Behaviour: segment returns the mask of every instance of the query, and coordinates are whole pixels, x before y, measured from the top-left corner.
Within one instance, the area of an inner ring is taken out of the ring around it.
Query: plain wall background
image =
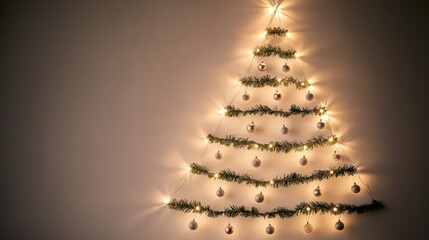
[[[268,20],[265,3],[257,0],[183,1],[86,1],[67,3],[61,1],[1,2],[1,105],[2,109],[1,174],[2,197],[1,214],[1,237],[6,239],[231,239],[222,232],[228,220],[199,217],[200,229],[193,233],[185,227],[193,215],[168,211],[159,203],[164,195],[169,194],[184,175],[183,168],[186,162],[197,158],[204,147],[201,143],[205,133],[213,131],[220,119],[215,110],[229,100],[236,90],[234,79],[245,74],[249,62],[248,51],[259,41],[256,34],[262,31]],[[385,239],[426,238],[427,198],[426,190],[428,165],[426,160],[427,108],[428,45],[426,8],[423,4],[386,1],[296,0],[286,2],[286,27],[296,34],[291,43],[305,54],[301,60],[304,71],[319,81],[318,96],[330,98],[337,114],[332,121],[345,132],[351,158],[364,167],[363,177],[371,186],[376,198],[386,203],[386,210],[362,216],[344,216],[348,223],[346,231],[339,233],[332,230],[333,218],[313,218],[320,224],[313,235],[306,235],[302,232],[303,218],[275,221],[278,233],[270,238],[262,233],[267,222],[263,220],[233,219],[238,232],[232,237],[242,239],[260,238],[329,239]],[[226,205],[213,197],[213,182],[203,179],[185,184],[179,196],[189,196],[222,206]],[[286,206],[292,206],[315,186],[303,186],[285,191],[286,197],[279,200]],[[353,196],[332,194],[328,200],[351,202]],[[244,186],[236,186],[239,191],[252,197],[255,192]],[[214,168],[235,167],[231,160],[227,166],[219,164]],[[271,176],[269,169],[277,169],[273,164],[264,171]],[[287,163],[290,170],[295,170],[296,164]],[[369,201],[362,193],[362,201]],[[277,202],[268,202],[273,208]]]

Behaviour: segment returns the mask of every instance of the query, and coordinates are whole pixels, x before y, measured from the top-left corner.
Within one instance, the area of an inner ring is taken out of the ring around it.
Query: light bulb
[[[269,146],[269,148],[272,148],[273,146],[274,145],[270,143]]]
[[[298,58],[302,55],[300,53],[296,52],[295,55],[296,58]]]
[[[260,50],[258,47],[256,50],[257,53],[261,51]]]
[[[165,197],[163,200],[163,203],[166,204],[167,204],[171,201],[170,198]]]
[[[320,113],[324,113],[325,110],[323,108],[319,110]]]
[[[311,85],[306,89],[309,91],[314,91],[314,86],[311,86]]]
[[[200,211],[201,210],[200,206],[196,206],[195,209],[195,210]]]
[[[332,138],[331,136],[328,140],[330,141],[328,142],[333,142],[334,140],[333,136]]]
[[[308,148],[305,144],[304,146],[304,150],[306,150]]]
[[[277,81],[280,82],[283,80],[280,78],[278,78]]]
[[[257,148],[260,146],[258,144],[254,144],[254,147]]]
[[[272,181],[271,179],[270,184],[273,185],[274,183],[273,179]]]
[[[218,113],[221,115],[226,115],[224,114],[228,111],[224,108],[220,109],[219,108]]]
[[[268,8],[268,10],[270,14],[274,13],[276,9],[274,8],[276,7],[272,6]]]
[[[337,207],[334,207],[333,210],[335,212],[339,211],[338,210]]]
[[[329,118],[329,116],[326,112],[325,114],[321,116],[321,118],[323,121],[327,121]]]
[[[189,166],[186,168],[188,172],[191,172],[192,168],[192,167]]]
[[[309,211],[311,210],[310,207],[307,207],[306,210]]]
[[[217,173],[213,176],[216,178],[220,177],[219,176],[219,174]]]
[[[289,32],[287,32],[286,35],[287,38],[291,38],[291,33]]]
[[[335,173],[334,172],[333,170],[330,170],[330,173],[331,175]]]

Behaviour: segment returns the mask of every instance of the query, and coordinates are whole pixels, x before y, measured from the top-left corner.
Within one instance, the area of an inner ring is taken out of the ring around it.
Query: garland
[[[240,84],[247,87],[260,88],[267,86],[272,87],[278,87],[283,85],[283,86],[287,87],[292,84],[295,85],[296,89],[300,90],[305,89],[311,86],[311,84],[306,81],[299,81],[299,80],[295,78],[290,76],[281,78],[277,77],[272,77],[269,75],[265,75],[260,77],[252,76],[243,77],[238,80]]]
[[[289,111],[285,111],[281,109],[277,109],[276,107],[272,108],[265,105],[257,105],[249,109],[242,110],[237,107],[233,105],[229,105],[225,107],[226,111],[224,115],[228,117],[240,117],[250,115],[255,115],[264,116],[262,115],[279,116],[285,118],[295,115],[299,115],[302,117],[310,115],[316,115],[320,116],[324,112],[327,110],[323,107],[312,107],[314,108],[302,107],[294,104],[290,106]]]
[[[265,44],[267,45],[261,45],[254,48],[253,51],[254,56],[261,57],[279,56],[280,58],[285,59],[294,59],[295,57],[296,51],[292,49],[286,50],[280,49],[282,48],[278,46],[274,46],[270,44]]]
[[[228,146],[232,146],[238,149],[254,149],[262,151],[279,152],[288,153],[293,150],[296,151],[302,151],[306,149],[310,150],[317,147],[332,146],[337,142],[337,138],[334,134],[328,137],[324,137],[321,135],[317,137],[313,137],[305,142],[299,141],[277,141],[269,143],[259,143],[255,141],[244,138],[239,138],[233,135],[228,135],[224,138],[220,138],[210,134],[207,137],[209,143],[218,143],[222,145]]]
[[[203,205],[198,201],[189,201],[185,199],[173,199],[167,204],[170,209],[187,213],[195,213],[204,214],[211,218],[223,216],[231,218],[239,217],[237,216],[248,218],[248,217],[255,218],[263,217],[264,218],[274,218],[279,217],[283,219],[286,218],[291,218],[303,214],[307,215],[310,214],[325,214],[329,213],[334,214],[341,214],[345,213],[350,214],[356,213],[361,214],[374,211],[383,208],[383,205],[379,202],[375,200],[368,204],[356,205],[341,203],[324,202],[320,201],[302,202],[292,209],[281,207],[274,208],[272,211],[260,212],[258,208],[254,207],[248,208],[244,206],[238,206],[232,205],[226,208],[222,211],[218,210],[214,210],[208,205]]]
[[[281,37],[285,37],[288,31],[287,29],[284,29],[280,27],[269,27],[265,29],[266,33],[266,36]]]
[[[289,174],[282,177],[276,177],[270,181],[262,179],[258,179],[252,178],[249,174],[237,173],[229,169],[223,170],[217,173],[210,172],[208,168],[204,166],[197,163],[190,163],[190,172],[194,174],[207,176],[209,178],[213,178],[229,182],[234,182],[239,184],[243,183],[257,187],[266,187],[270,185],[275,188],[282,187],[287,187],[291,185],[295,185],[307,183],[318,180],[319,181],[326,179],[327,180],[334,177],[339,177],[347,175],[352,176],[357,173],[357,168],[352,165],[347,165],[336,167],[332,167],[327,170],[316,170],[310,175],[304,175],[294,172]]]

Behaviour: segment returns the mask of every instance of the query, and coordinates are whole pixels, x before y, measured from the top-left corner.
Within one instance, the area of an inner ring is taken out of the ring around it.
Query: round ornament
[[[335,223],[335,229],[339,231],[343,230],[345,226],[344,223],[339,220],[337,220],[339,221]]]
[[[285,63],[282,68],[283,71],[285,72],[289,72],[290,70],[290,66],[286,63]]]
[[[280,131],[281,131],[281,133],[285,135],[288,134],[289,130],[285,125],[283,125]]]
[[[265,63],[262,61],[258,66],[258,70],[261,71],[265,71],[267,67]]]
[[[242,95],[242,98],[244,101],[248,101],[250,98],[250,94],[247,93],[247,91]]]
[[[221,152],[218,150],[215,154],[215,158],[218,160],[222,159],[223,156]]]
[[[256,168],[260,167],[261,165],[261,160],[257,157],[255,157],[252,161],[252,166]]]
[[[273,96],[274,99],[278,101],[281,99],[281,93],[279,93],[276,89],[276,91]]]
[[[262,193],[262,192],[258,194],[255,196],[255,201],[258,203],[262,203],[264,200],[264,195]]]
[[[254,122],[250,122],[252,123],[248,124],[246,128],[247,132],[252,133],[255,131],[255,126]]]
[[[314,196],[319,197],[323,194],[322,193],[321,190],[319,186],[317,186],[316,190],[315,188],[313,192]]]
[[[189,222],[188,226],[190,230],[196,230],[198,228],[198,224],[195,220],[194,218],[191,222]]]
[[[334,153],[332,156],[332,157],[334,161],[338,161],[341,160],[341,155],[336,152],[335,150]]]
[[[306,95],[305,96],[306,100],[308,101],[312,101],[314,98],[314,94],[309,91],[308,91]]]
[[[319,129],[323,129],[324,128],[326,124],[321,120],[317,123],[317,128]]]
[[[308,160],[304,155],[299,161],[299,163],[303,166],[307,165],[308,161]]]
[[[313,231],[313,227],[308,221],[304,226],[304,232],[307,233],[311,233]]]
[[[269,234],[273,234],[275,230],[273,226],[270,224],[266,227],[266,233]]]
[[[351,186],[351,190],[352,192],[357,194],[358,193],[361,191],[361,187],[355,183],[354,183],[352,187]]]
[[[223,197],[225,193],[223,189],[221,187],[216,191],[216,195],[219,197]]]
[[[233,233],[234,231],[233,225],[232,227],[228,222],[228,226],[225,227],[225,233],[229,235]]]

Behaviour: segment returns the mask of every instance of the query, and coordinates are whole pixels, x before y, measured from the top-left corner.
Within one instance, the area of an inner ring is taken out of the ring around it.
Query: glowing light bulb
[[[326,112],[325,114],[321,116],[321,118],[323,121],[327,121],[329,118],[329,116]]]
[[[291,38],[291,35],[293,35],[289,32],[287,32],[286,35],[287,38]]]
[[[308,147],[309,146],[304,145],[304,149],[305,151]]]
[[[273,148],[273,144],[269,144],[269,148]]]
[[[196,206],[195,209],[196,211],[200,211],[201,210],[200,206]]]
[[[331,136],[328,140],[330,141],[328,142],[333,142],[334,140],[333,136],[332,138]]]
[[[219,176],[219,174],[217,173],[213,176],[216,178],[220,177]]]
[[[295,56],[296,58],[300,58],[301,54],[297,52],[296,51]]]
[[[171,201],[170,198],[166,197],[163,199],[163,203],[166,204],[167,204]]]
[[[306,89],[309,91],[314,91],[314,86],[311,86],[311,85]]]
[[[307,207],[306,210],[309,211],[311,210],[310,207]]]
[[[254,147],[257,148],[260,146],[258,144],[254,144]]]
[[[270,184],[273,185],[274,183],[273,179],[272,181],[271,179]]]
[[[313,82],[313,79],[309,79],[306,81],[310,84],[314,83]]]
[[[191,172],[192,171],[192,167],[189,166],[186,168],[188,172]]]
[[[331,175],[335,173],[334,172],[333,170],[330,170],[330,173]]]
[[[277,81],[280,82],[283,80],[280,78],[278,78]]]
[[[269,13],[272,14],[276,11],[276,8],[273,6],[272,6],[268,8]]]
[[[333,210],[335,212],[339,211],[338,210],[337,207],[334,207]]]
[[[324,113],[325,111],[323,108],[319,110],[320,113]]]
[[[336,142],[335,147],[339,148],[341,146],[339,145],[341,144],[337,143]]]
[[[303,82],[302,81],[301,86],[305,86],[305,83]]]
[[[261,51],[260,50],[258,47],[256,50],[257,53]]]
[[[265,38],[267,34],[267,31],[265,31],[261,33],[260,36],[261,38]]]
[[[218,112],[220,115],[225,115],[227,111],[225,108],[221,108],[223,109],[219,109]]]

